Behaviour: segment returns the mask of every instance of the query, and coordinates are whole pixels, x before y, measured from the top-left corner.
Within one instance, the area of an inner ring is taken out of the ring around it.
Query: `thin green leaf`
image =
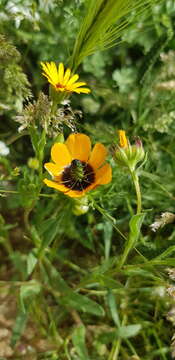
[[[140,331],[142,327],[141,324],[132,324],[134,325],[129,325],[120,327],[120,329],[118,331],[118,335],[119,337],[124,339],[136,336]]]
[[[27,274],[28,276],[32,273],[34,269],[36,264],[37,264],[37,260],[38,261],[36,257],[33,253],[34,252],[30,252],[27,257]]]
[[[102,307],[93,300],[89,299],[87,296],[79,294],[72,290],[67,284],[56,269],[47,261],[46,263],[47,271],[48,276],[50,284],[53,288],[59,292],[54,294],[57,301],[61,304],[69,308],[75,309],[83,312],[92,314],[98,316],[104,316],[104,311]]]
[[[114,294],[113,295],[112,291],[109,291],[108,295],[107,299],[108,297],[108,302],[112,317],[115,324],[119,329],[120,326],[120,320],[117,308],[116,301]]]
[[[43,238],[43,239],[39,252],[39,254],[42,254],[45,249],[50,245],[56,236],[60,228],[60,224],[57,218],[51,218],[53,219],[49,219],[44,222],[41,230],[41,234]]]
[[[79,325],[81,326],[76,327],[73,333],[72,338],[73,344],[79,357],[79,360],[90,360],[86,346],[85,340],[86,330],[84,326],[83,325]]]
[[[37,281],[33,280],[32,280],[27,283],[29,284],[22,285],[20,289],[20,302],[21,308],[24,314],[27,310],[26,309],[26,302],[30,297],[30,303],[31,301],[31,300],[34,296],[39,294],[41,290],[41,286]]]
[[[12,332],[11,343],[11,345],[13,348],[22,335],[25,329],[27,321],[28,315],[28,313],[20,310],[17,315],[16,319]]]
[[[118,266],[122,267],[126,260],[130,251],[134,248],[138,240],[140,234],[140,230],[145,216],[145,213],[141,213],[133,216],[130,221],[129,224],[130,231],[128,239],[125,246],[124,252],[121,258],[120,265]]]

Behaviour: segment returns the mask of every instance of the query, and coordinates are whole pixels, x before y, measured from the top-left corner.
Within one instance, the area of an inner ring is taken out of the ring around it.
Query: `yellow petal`
[[[96,185],[109,184],[107,183],[111,182],[112,178],[112,169],[110,165],[111,164],[106,163],[105,165],[100,168],[101,169],[96,170]]]
[[[43,70],[43,71],[47,72],[47,67],[45,63],[43,62],[40,63],[40,64]]]
[[[68,68],[65,73],[63,81],[63,84],[66,85],[69,79],[71,74],[71,70]]]
[[[41,74],[46,77],[49,83],[53,85],[55,88],[56,84],[49,75],[48,75],[44,73]]]
[[[58,81],[61,85],[63,83],[64,71],[64,67],[63,63],[61,63],[59,64],[58,73]]]
[[[59,79],[58,70],[56,64],[53,62],[51,62],[51,75],[52,81],[54,81],[56,85],[58,83]]]
[[[60,166],[60,168],[63,167],[63,168],[69,164],[71,163],[71,156],[66,145],[61,143],[56,143],[52,146],[51,151],[51,157],[54,162]]]
[[[56,164],[49,162],[50,163],[45,163],[44,166],[47,171],[53,176],[57,176],[60,175],[60,174],[63,170],[63,166],[60,167],[58,164]]]
[[[44,63],[41,63],[41,65],[45,73],[42,74],[46,77],[47,77],[49,82],[55,85],[56,84],[58,83],[58,72],[56,64],[53,62],[50,63],[48,62]]]
[[[69,86],[76,82],[79,78],[79,76],[80,75],[76,74],[75,75],[74,74],[68,82],[67,85]]]
[[[82,93],[83,93],[87,94],[91,92],[92,91],[88,88],[80,88],[82,87],[78,88],[74,90],[73,91],[79,94]]]
[[[88,159],[90,154],[91,148],[91,143],[90,139],[87,135],[79,133],[75,133],[77,134],[70,134],[65,144],[69,150],[70,153],[73,159],[76,159],[87,162]]]
[[[93,148],[90,158],[88,162],[93,168],[94,169],[98,169],[105,161],[107,153],[105,146],[100,143],[97,143]]]
[[[86,82],[76,82],[76,83],[71,85],[72,90],[73,89],[77,89],[76,88],[81,86],[86,85]]]

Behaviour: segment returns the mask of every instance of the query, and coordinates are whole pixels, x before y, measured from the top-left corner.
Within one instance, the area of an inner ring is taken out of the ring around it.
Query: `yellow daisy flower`
[[[90,93],[90,89],[86,87],[81,87],[87,84],[85,83],[87,82],[77,82],[78,78],[79,80],[79,75],[75,74],[73,75],[71,74],[71,70],[68,68],[65,72],[63,63],[59,63],[58,68],[54,62],[45,62],[47,63],[41,62],[42,70],[43,68],[43,73],[42,73],[48,80],[48,81],[54,88],[57,92],[66,92],[70,93],[71,92],[75,92],[79,94],[82,93],[86,93],[86,94]]]
[[[95,144],[91,152],[91,143],[90,139],[86,134],[78,133],[69,135],[69,136],[65,143],[55,143],[51,149],[51,157],[53,162],[46,163],[44,166],[47,171],[52,175],[53,180],[44,179],[45,184],[50,187],[54,188],[73,198],[84,196],[86,192],[90,191],[100,185],[109,183],[112,178],[112,171],[111,166],[107,163],[105,161],[107,154],[106,148],[100,143]]]

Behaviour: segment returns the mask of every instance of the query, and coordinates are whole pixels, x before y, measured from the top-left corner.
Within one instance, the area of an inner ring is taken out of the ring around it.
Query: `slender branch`
[[[20,138],[24,136],[29,134],[28,131],[23,131],[22,133],[18,133],[14,135],[11,136],[6,142],[7,145],[11,145],[12,143],[16,141]]]

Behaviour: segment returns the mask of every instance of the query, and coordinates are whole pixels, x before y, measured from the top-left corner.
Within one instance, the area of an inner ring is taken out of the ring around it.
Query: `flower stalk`
[[[134,172],[131,172],[131,176],[133,181],[133,183],[135,187],[136,194],[137,200],[137,209],[136,214],[140,214],[142,209],[142,204],[141,193],[139,181],[139,176],[138,176],[136,171],[132,171]]]
[[[137,207],[136,214],[132,216],[129,225],[130,230],[129,232],[127,241],[126,241],[123,253],[121,256],[118,266],[119,270],[124,264],[128,256],[131,251],[135,246],[138,240],[140,233],[141,226],[144,218],[144,214],[142,212],[142,203],[138,172],[138,163],[142,162],[139,167],[143,165],[146,159],[145,153],[142,144],[141,140],[138,138],[136,139],[134,144],[132,146],[126,136],[125,131],[119,129],[119,144],[115,152],[114,157],[116,161],[119,165],[125,169],[130,173],[135,189],[137,200]]]

